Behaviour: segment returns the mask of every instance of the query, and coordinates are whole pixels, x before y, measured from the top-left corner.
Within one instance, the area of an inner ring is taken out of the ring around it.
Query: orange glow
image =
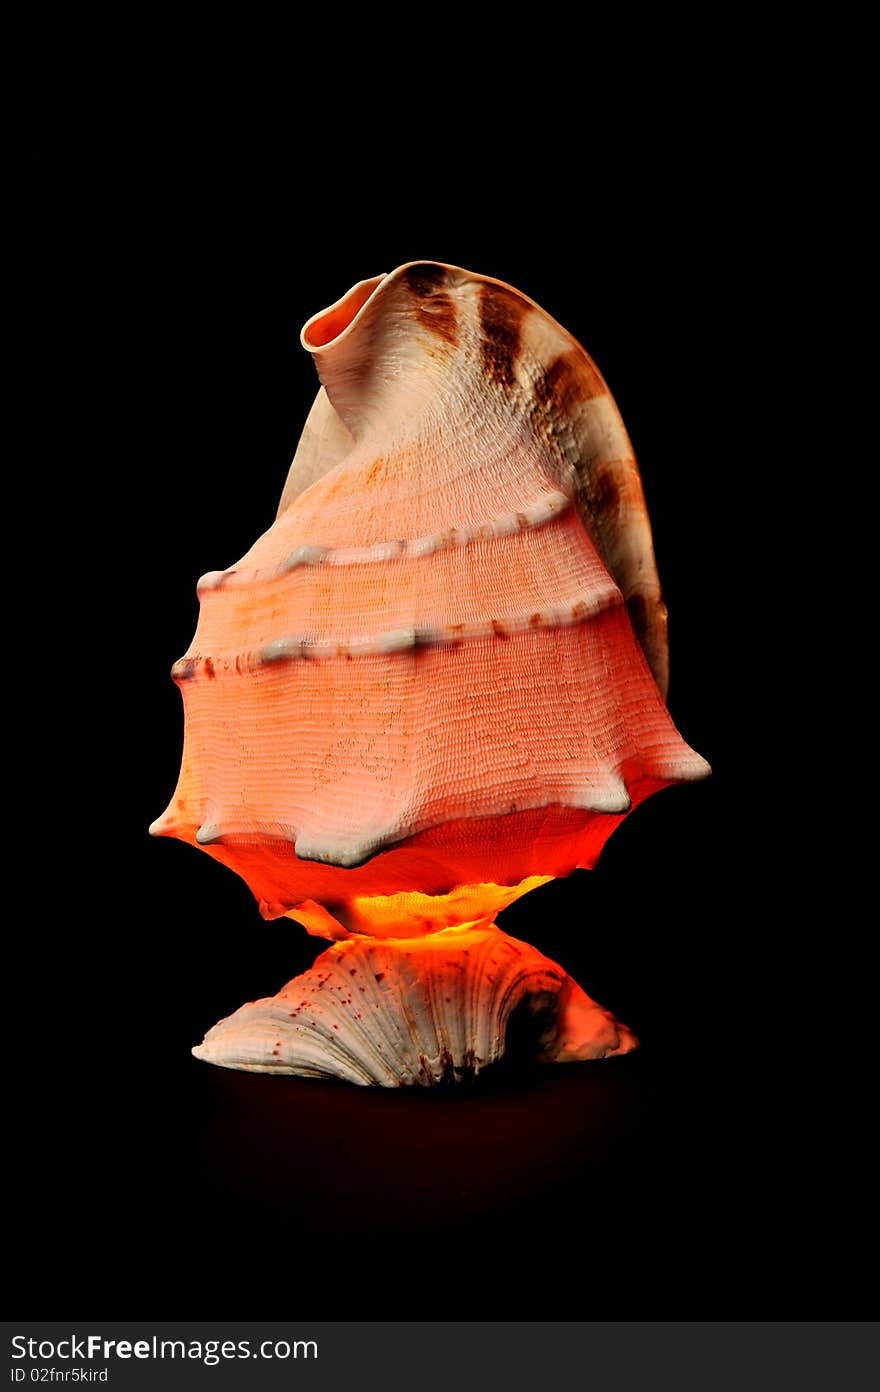
[[[533,875],[512,886],[482,883],[462,885],[444,895],[432,895],[417,891],[404,891],[391,895],[355,896],[347,906],[338,906],[335,917],[321,906],[310,900],[287,912],[287,916],[302,924],[314,935],[340,939],[350,933],[385,938],[408,938],[430,935],[459,926],[491,922],[498,913],[526,893],[553,879],[548,875]]]
[[[497,892],[508,904],[544,881],[569,875],[574,869],[594,866],[606,841],[627,814],[612,815],[553,805],[492,818],[463,818],[432,828],[352,869],[299,859],[289,838],[230,835],[201,849],[245,878],[257,898],[264,918],[288,916],[305,925],[311,934],[333,940],[366,930],[365,919],[371,916],[377,936],[420,936],[453,923],[485,918]],[[666,783],[662,780],[632,780],[629,788],[633,807]],[[422,906],[423,922],[409,920],[407,927],[393,916],[409,896]],[[173,831],[165,820],[159,834],[175,835],[197,847],[196,827],[177,824]],[[355,929],[345,926],[358,916],[357,903],[371,904]],[[475,913],[474,894],[492,886]],[[372,910],[376,900],[384,907]]]

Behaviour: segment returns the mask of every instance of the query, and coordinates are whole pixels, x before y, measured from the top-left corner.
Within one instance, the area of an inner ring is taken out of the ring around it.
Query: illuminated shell
[[[483,1071],[504,1055],[511,1017],[523,1007],[532,1018],[533,1050],[543,1062],[570,1062],[624,1054],[637,1046],[634,1036],[596,1003],[558,966],[530,946],[491,928],[447,930],[424,938],[388,940],[358,938],[335,944],[320,956],[309,971],[292,980],[277,996],[246,1005],[212,1028],[194,1054],[202,1060],[237,1070],[328,1078],[389,1087],[461,1083]]]
[[[608,837],[631,808],[668,783],[703,777],[708,765],[681,740],[664,706],[667,673],[665,623],[640,477],[621,417],[599,372],[584,350],[540,308],[507,285],[451,267],[420,262],[361,283],[302,330],[323,384],[304,430],[275,523],[237,564],[201,578],[201,615],[193,644],[173,670],[186,704],[185,746],[179,783],[166,813],[150,830],[196,844],[246,878],[267,918],[287,913],[321,936],[423,934],[448,925],[484,921],[534,884],[594,863]]]

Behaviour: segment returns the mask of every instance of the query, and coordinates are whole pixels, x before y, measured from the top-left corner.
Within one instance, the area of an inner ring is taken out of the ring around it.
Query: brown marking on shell
[[[587,483],[588,499],[591,513],[595,516],[601,516],[605,514],[615,513],[619,507],[622,499],[620,487],[611,470],[604,469],[595,478],[589,479]]]
[[[377,482],[385,468],[385,460],[381,455],[372,462],[362,480],[367,487]]]
[[[214,664],[211,657],[206,657],[203,664],[205,673],[208,678],[214,680],[216,675]]]
[[[607,394],[607,388],[598,370],[586,354],[574,348],[554,360],[535,384],[533,390],[539,414],[545,414],[554,407],[570,408],[580,401]]]
[[[441,291],[446,282],[446,272],[444,267],[438,264],[426,263],[419,263],[407,267],[404,274],[407,284],[414,294],[424,298]]]
[[[446,281],[446,270],[439,265],[420,264],[407,268],[405,274],[406,285],[416,301],[416,316],[419,322],[453,347],[458,344],[458,329],[455,305],[444,289]]]
[[[504,639],[509,637],[508,631],[500,621],[492,618],[490,621],[493,634],[497,637]]]
[[[626,606],[630,621],[637,638],[648,631],[651,621],[651,608],[643,595],[638,593],[630,596],[626,601]]]
[[[483,370],[490,379],[505,390],[510,390],[516,383],[515,366],[521,350],[522,322],[527,310],[526,304],[514,294],[496,285],[486,283],[481,286],[480,297],[481,353]]]

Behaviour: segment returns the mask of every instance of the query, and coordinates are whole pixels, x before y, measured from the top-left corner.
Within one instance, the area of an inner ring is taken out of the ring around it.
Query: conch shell
[[[322,386],[305,426],[274,524],[238,563],[199,580],[200,618],[193,644],[172,670],[185,703],[186,729],[181,777],[168,809],[150,831],[188,841],[244,876],[267,918],[288,915],[323,937],[417,938],[466,924],[486,928],[500,909],[545,880],[594,865],[606,840],[632,807],[670,783],[701,778],[709,768],[677,733],[664,704],[668,673],[666,626],[642,487],[630,442],[608,387],[584,350],[535,303],[500,282],[436,263],[414,263],[363,282],[304,326],[301,343],[314,357]]]

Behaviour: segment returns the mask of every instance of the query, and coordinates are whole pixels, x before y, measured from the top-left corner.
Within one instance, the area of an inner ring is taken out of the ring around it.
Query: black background
[[[50,1316],[78,1307],[112,1316],[465,1318],[491,1309],[505,1318],[691,1318],[831,1314],[851,1292],[845,1273],[821,1279],[816,1253],[831,1219],[812,1199],[786,1134],[790,1073],[778,981],[789,926],[762,907],[758,880],[776,851],[757,841],[744,790],[750,771],[739,737],[749,713],[734,550],[743,550],[738,472],[743,444],[732,381],[741,356],[742,271],[734,207],[693,163],[666,162],[659,195],[626,166],[612,182],[593,149],[579,187],[548,152],[538,174],[485,162],[467,187],[434,162],[305,158],[299,141],[272,153],[232,135],[215,145],[167,131],[115,136],[108,121],[98,137],[35,136],[26,159],[21,283],[33,477],[54,531],[35,538],[49,561],[34,623],[50,630],[52,661],[40,728],[51,746],[37,810],[48,859],[28,876],[30,908],[14,994],[20,1009],[9,1152],[21,1169],[12,1212],[20,1310]],[[642,468],[670,619],[672,715],[686,739],[713,763],[712,781],[660,794],[623,824],[595,870],[532,893],[501,922],[557,959],[641,1036],[643,1051],[624,1060],[502,1081],[466,1097],[398,1094],[213,1071],[188,1054],[208,1026],[246,1000],[274,992],[322,948],[292,921],[262,922],[246,886],[204,854],[145,834],[175,785],[183,724],[168,671],[195,629],[197,576],[232,563],[270,523],[316,382],[297,335],[304,320],[359,280],[415,258],[439,259],[514,283],[561,321],[595,357],[622,409]]]

